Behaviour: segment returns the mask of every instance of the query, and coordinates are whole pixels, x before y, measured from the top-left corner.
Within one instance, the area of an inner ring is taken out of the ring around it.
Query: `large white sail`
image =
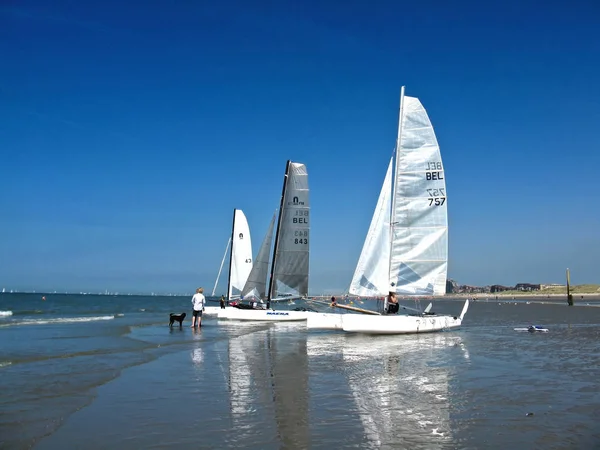
[[[281,205],[275,246],[270,288],[270,299],[282,294],[288,294],[304,296],[308,294],[309,268],[309,199],[308,176],[305,164],[288,161]]]
[[[276,215],[275,213],[272,218],[266,234],[253,265],[246,283],[242,291],[242,296],[250,295],[262,299],[266,297],[266,283],[269,267],[269,260],[271,247],[273,236],[273,231]]]
[[[242,210],[235,209],[234,214],[233,225],[229,283],[228,288],[228,299],[240,295],[252,268],[252,248],[249,228],[247,220]]]
[[[388,168],[375,210],[349,290],[350,294],[361,296],[373,296],[386,295],[389,290],[390,231],[391,204],[392,194],[392,177],[393,157],[389,164]]]
[[[431,295],[443,295],[446,291],[448,240],[447,207],[445,177],[439,146],[432,125],[424,108],[417,98],[403,97],[399,127],[399,143],[396,152],[395,190],[392,209],[392,241],[390,271],[390,288],[400,294]]]

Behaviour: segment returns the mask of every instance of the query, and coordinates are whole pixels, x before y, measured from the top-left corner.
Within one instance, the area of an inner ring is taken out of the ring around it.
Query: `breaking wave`
[[[38,319],[28,319],[20,321],[15,321],[8,324],[4,324],[3,326],[35,325],[54,324],[76,323],[109,320],[115,319],[115,315],[108,316],[79,317],[58,318]]]

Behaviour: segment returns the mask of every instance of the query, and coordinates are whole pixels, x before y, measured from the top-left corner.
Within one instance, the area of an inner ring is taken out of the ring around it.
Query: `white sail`
[[[282,294],[288,294],[304,296],[308,294],[309,268],[309,194],[307,170],[304,164],[288,161],[279,218],[274,254],[272,273],[272,281],[270,287],[270,299]]]
[[[269,225],[267,233],[259,250],[259,252],[253,264],[248,278],[242,291],[242,296],[246,297],[249,295],[263,299],[266,297],[266,284],[269,267],[269,260],[271,247],[273,236],[273,231],[276,215],[274,214]]]
[[[417,98],[404,97],[401,108],[399,142],[396,153],[395,191],[392,209],[392,239],[390,269],[390,288],[400,294],[431,295],[443,295],[446,291],[448,240],[447,209],[445,176],[437,139],[427,113]]]
[[[240,295],[252,268],[252,250],[250,233],[247,220],[242,210],[236,209],[234,211],[233,227],[231,249],[230,272],[228,290],[228,299]]]
[[[373,296],[386,295],[389,290],[390,231],[391,202],[392,194],[392,175],[393,157],[389,164],[388,168],[375,210],[349,290],[350,294],[361,296]]]

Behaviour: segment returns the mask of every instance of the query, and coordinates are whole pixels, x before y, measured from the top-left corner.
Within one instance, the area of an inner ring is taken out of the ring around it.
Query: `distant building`
[[[447,294],[458,293],[458,291],[459,287],[457,282],[451,279],[447,279],[446,286],[446,292]]]
[[[540,287],[541,291],[542,290],[554,288],[566,288],[566,285],[560,284],[544,284],[540,285]]]
[[[535,291],[540,290],[540,284],[521,283],[517,283],[519,284],[516,284],[514,289],[520,291]]]
[[[513,287],[511,287],[500,285],[492,285],[490,288],[491,293],[501,292],[504,291],[513,290]]]

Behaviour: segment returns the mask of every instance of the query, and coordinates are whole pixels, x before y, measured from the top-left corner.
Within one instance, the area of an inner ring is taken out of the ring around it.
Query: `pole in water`
[[[569,306],[573,306],[573,296],[570,292],[570,273],[568,267],[566,271],[567,283],[567,298],[568,304]]]

